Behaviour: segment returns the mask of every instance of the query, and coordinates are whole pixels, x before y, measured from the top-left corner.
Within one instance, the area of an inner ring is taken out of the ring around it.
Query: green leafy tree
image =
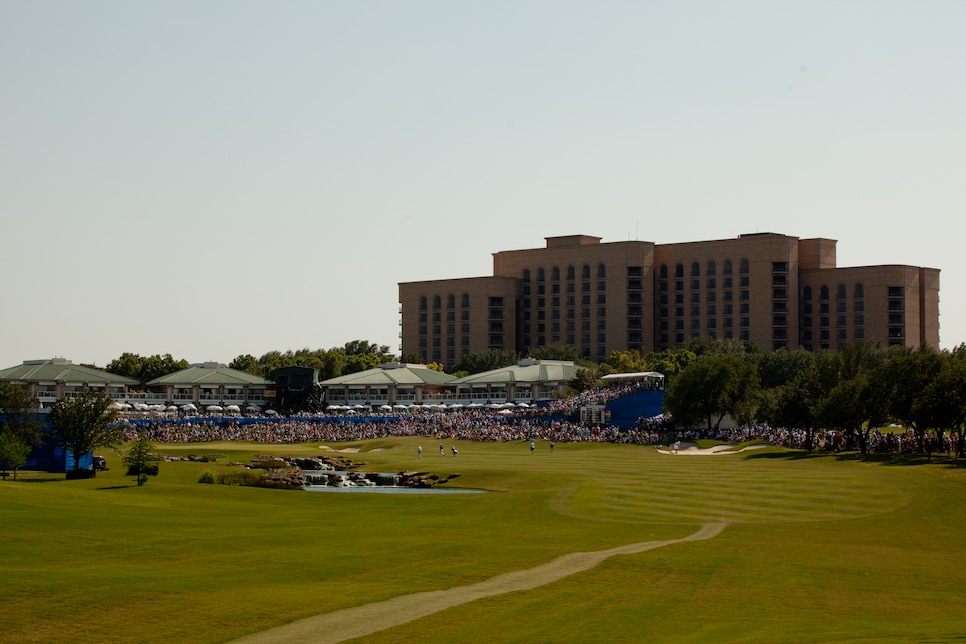
[[[519,362],[520,358],[517,353],[505,350],[493,349],[465,355],[460,363],[456,366],[455,371],[465,371],[469,375],[485,372],[513,365]]]
[[[698,357],[691,351],[686,349],[666,349],[659,352],[653,352],[648,355],[646,360],[651,370],[661,373],[665,376],[665,380],[668,386],[672,380],[688,366],[694,362]]]
[[[13,470],[14,476],[14,480],[17,480],[17,472],[27,461],[32,449],[31,445],[23,440],[8,427],[4,427],[0,433],[0,464],[5,478],[8,469]]]
[[[148,474],[153,471],[153,463],[160,459],[152,453],[154,448],[151,442],[147,440],[139,440],[133,444],[122,459],[122,462],[127,466],[129,475],[135,475],[138,487],[144,485],[147,481]]]
[[[42,423],[37,420],[36,413],[38,405],[36,399],[32,398],[25,387],[0,382],[0,429],[7,428],[11,430],[17,438],[29,445],[39,445],[42,441]]]
[[[702,418],[709,432],[718,429],[723,418],[728,415],[740,420],[751,416],[751,402],[754,398],[757,376],[751,363],[732,354],[710,355],[697,360],[678,375],[668,389],[664,405],[678,423],[691,424]]]
[[[644,357],[636,350],[630,350],[626,351],[613,351],[604,363],[611,369],[610,373],[637,373],[649,371],[648,364]]]
[[[244,354],[238,356],[231,361],[228,366],[233,369],[258,376],[262,376],[258,361],[252,354]]]
[[[62,399],[51,408],[49,418],[52,428],[52,437],[55,442],[70,450],[74,457],[74,469],[80,469],[80,459],[87,453],[99,447],[106,447],[119,444],[123,437],[122,430],[113,424],[116,419],[116,412],[110,408],[113,401],[106,393],[98,391],[85,391],[74,397]]]
[[[561,343],[552,343],[547,345],[535,347],[530,350],[529,356],[535,359],[546,360],[570,361],[575,362],[579,357],[576,347]]]
[[[175,360],[171,354],[157,355],[143,357],[138,354],[126,352],[108,364],[106,370],[111,373],[137,379],[144,383],[149,382],[157,378],[188,368],[190,364],[185,360]]]

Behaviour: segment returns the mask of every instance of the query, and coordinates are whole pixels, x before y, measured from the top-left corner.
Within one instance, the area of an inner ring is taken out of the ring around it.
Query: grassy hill
[[[329,446],[361,450],[348,455],[371,471],[423,470],[460,476],[446,485],[489,490],[486,494],[434,495],[331,494],[197,484],[202,471],[223,472],[229,462],[248,462],[255,454],[321,455],[320,445],[278,446],[230,443],[157,447],[171,455],[225,454],[217,463],[165,462],[145,487],[123,474],[118,455],[107,454],[111,470],[84,482],[40,475],[0,483],[0,605],[0,631],[13,641],[225,642],[303,618],[412,593],[459,587],[542,564],[568,553],[602,550],[633,543],[685,537],[711,521],[728,523],[717,537],[607,559],[597,567],[537,588],[478,600],[357,640],[361,642],[602,642],[849,642],[946,641],[961,637],[966,606],[966,573],[959,559],[966,528],[966,470],[954,460],[861,459],[853,455],[810,455],[773,449],[703,457],[660,454],[652,447],[603,444],[539,444],[532,456],[527,443],[457,443],[460,457],[438,456],[438,443],[408,437]],[[416,443],[423,444],[423,459],[416,459]]]

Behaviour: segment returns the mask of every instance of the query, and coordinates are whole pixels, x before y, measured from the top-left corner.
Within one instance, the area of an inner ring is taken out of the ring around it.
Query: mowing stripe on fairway
[[[545,564],[529,569],[502,574],[482,582],[450,589],[417,593],[308,618],[237,640],[235,644],[302,644],[306,642],[321,644],[331,644],[367,635],[412,621],[456,606],[487,597],[518,591],[527,590],[553,582],[570,575],[591,569],[609,557],[622,554],[634,554],[677,543],[708,539],[717,536],[726,526],[722,523],[708,523],[691,535],[678,539],[637,543],[593,552],[577,552],[563,555]]]

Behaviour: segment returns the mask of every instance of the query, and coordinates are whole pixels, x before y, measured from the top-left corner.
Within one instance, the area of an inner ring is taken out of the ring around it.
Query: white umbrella
[[[173,412],[178,410],[178,407],[174,405],[169,405],[171,406],[166,407],[166,411]]]
[[[385,411],[390,411],[392,410],[392,406],[388,405],[389,404],[384,404],[379,407],[380,410]]]
[[[251,404],[245,408],[249,411],[260,411],[260,407],[257,406],[257,405]]]
[[[265,411],[266,415],[270,415],[272,416],[277,415],[277,412],[274,410],[270,409]]]
[[[210,405],[206,407],[206,410],[210,412],[218,412],[223,411],[222,407],[218,405]]]
[[[188,403],[181,406],[182,411],[197,411],[197,407],[193,404],[192,403]]]

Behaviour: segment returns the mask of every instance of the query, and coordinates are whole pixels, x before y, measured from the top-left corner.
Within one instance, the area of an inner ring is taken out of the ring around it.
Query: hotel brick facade
[[[939,345],[939,270],[902,265],[884,265],[848,268],[836,268],[836,240],[805,239],[770,233],[754,233],[731,239],[668,244],[634,241],[602,243],[599,237],[580,235],[546,238],[546,248],[494,252],[493,276],[399,283],[401,353],[453,368],[465,354],[498,349],[526,355],[534,348],[558,343],[576,347],[579,356],[599,362],[615,351],[637,350],[643,353],[680,346],[696,336],[754,343],[765,350],[804,348],[811,351],[839,348],[851,342],[868,341],[917,347]]]

